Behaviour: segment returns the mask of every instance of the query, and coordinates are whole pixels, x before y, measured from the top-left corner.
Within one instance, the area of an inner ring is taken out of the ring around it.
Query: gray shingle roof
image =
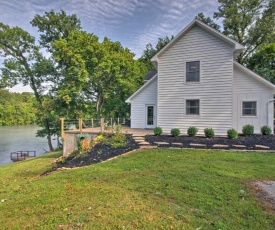
[[[148,81],[157,74],[157,70],[153,69],[155,70],[149,70],[146,75],[144,79],[144,81]]]

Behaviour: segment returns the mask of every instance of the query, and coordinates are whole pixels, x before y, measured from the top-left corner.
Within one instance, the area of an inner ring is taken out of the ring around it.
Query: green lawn
[[[0,167],[0,229],[147,229],[268,229],[274,229],[275,223],[275,216],[267,212],[256,199],[250,186],[250,182],[254,180],[275,180],[275,153],[233,152],[220,151],[167,149],[168,150],[149,150],[139,151],[111,161],[83,168],[55,173],[47,176],[39,177],[39,174],[49,168],[51,162],[61,153],[51,153],[39,158]],[[240,190],[244,190],[243,194]]]

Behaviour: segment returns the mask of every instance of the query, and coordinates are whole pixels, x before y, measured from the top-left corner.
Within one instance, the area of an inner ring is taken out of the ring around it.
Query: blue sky
[[[0,15],[0,21],[11,26],[19,26],[38,38],[37,28],[33,28],[29,23],[36,14],[42,15],[46,12],[52,10],[57,12],[62,9],[68,14],[76,14],[81,21],[82,26],[85,31],[96,34],[101,40],[106,36],[115,41],[120,41],[123,46],[128,48],[135,53],[137,58],[141,56],[146,44],[150,43],[156,45],[158,38],[167,36],[176,35],[188,24],[190,23],[199,12],[203,12],[207,16],[212,17],[214,11],[217,11],[218,5],[217,0],[1,0]],[[29,91],[21,86],[14,89],[16,91]],[[1,63],[4,60],[0,59]]]

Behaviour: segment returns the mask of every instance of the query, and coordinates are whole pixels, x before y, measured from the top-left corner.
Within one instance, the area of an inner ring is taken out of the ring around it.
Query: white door
[[[145,123],[146,121],[145,128],[155,128],[156,126],[156,106],[154,105],[147,105],[145,106],[146,108],[146,116]]]

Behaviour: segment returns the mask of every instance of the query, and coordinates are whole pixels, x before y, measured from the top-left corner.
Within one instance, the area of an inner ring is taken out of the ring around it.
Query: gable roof
[[[239,63],[235,61],[234,62],[233,61],[234,65],[234,66],[238,67],[241,70],[247,74],[252,77],[256,80],[260,82],[266,86],[274,90],[274,94],[275,92],[275,85],[270,82],[264,78],[252,71],[245,67]]]
[[[163,48],[151,59],[151,62],[155,65],[158,61],[158,57],[162,54],[168,49],[177,41],[191,29],[192,27],[197,26],[198,26],[207,31],[218,38],[231,45],[234,47],[235,51],[240,52],[244,49],[244,46],[240,44],[232,39],[226,36],[220,32],[216,30],[204,23],[197,19],[195,19],[188,25]]]
[[[157,74],[157,70],[153,69],[154,70],[149,70],[146,75],[144,79],[144,81],[148,81]]]
[[[150,85],[156,78],[157,80],[157,76],[159,75],[156,74],[148,81],[140,88],[125,101],[127,103],[131,103],[131,100],[137,95]]]

